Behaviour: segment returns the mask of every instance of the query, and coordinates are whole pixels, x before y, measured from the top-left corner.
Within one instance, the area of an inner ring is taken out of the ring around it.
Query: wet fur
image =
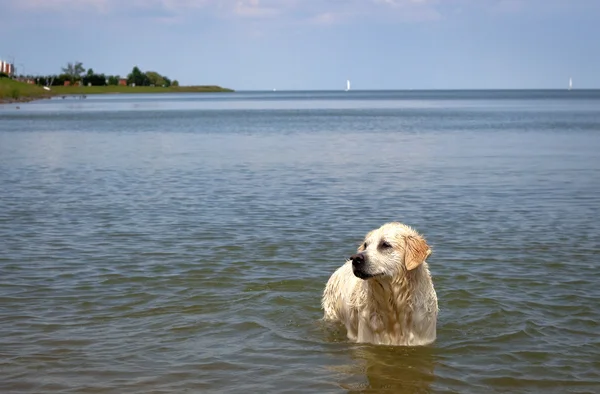
[[[321,303],[324,310],[324,320],[338,322],[346,326],[348,339],[357,342],[389,345],[412,346],[426,345],[435,341],[438,310],[437,296],[435,292],[426,260],[431,251],[424,238],[410,227],[400,223],[392,222],[368,233],[357,252],[364,254],[365,262],[361,275],[375,275],[367,279],[361,279],[355,275],[352,262],[349,260],[335,271],[327,282]]]

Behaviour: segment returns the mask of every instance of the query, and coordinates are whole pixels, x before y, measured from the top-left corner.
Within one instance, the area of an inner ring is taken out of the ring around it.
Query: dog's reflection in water
[[[351,393],[429,393],[431,390],[430,386],[434,380],[435,352],[434,347],[400,347],[365,345],[350,345],[349,354],[353,361],[350,365],[339,365],[330,368],[339,373],[338,386]]]

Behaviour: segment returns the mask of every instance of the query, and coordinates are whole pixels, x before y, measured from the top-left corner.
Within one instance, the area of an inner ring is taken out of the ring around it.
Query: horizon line
[[[574,88],[570,89],[568,88],[393,88],[379,89],[375,88],[371,89],[366,88],[364,89],[352,89],[348,91],[344,89],[275,89],[277,90],[270,89],[235,89],[236,92],[271,92],[275,93],[280,92],[303,92],[316,91],[339,92],[350,93],[354,91],[361,91],[365,92],[372,91],[551,91],[579,91],[600,90],[600,87],[584,88]],[[189,85],[181,85],[185,87]]]

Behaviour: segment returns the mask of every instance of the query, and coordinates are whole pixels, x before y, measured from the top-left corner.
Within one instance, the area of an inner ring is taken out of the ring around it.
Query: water
[[[600,392],[600,269],[600,91],[479,92],[350,92],[255,92],[216,95],[90,96],[86,100],[57,99],[0,107],[0,383],[1,393],[152,393],[215,392],[223,393],[452,392]],[[321,325],[320,296],[328,276],[354,251],[367,231],[393,219],[412,225],[425,235],[434,252],[429,261],[440,303],[437,343],[425,348],[397,348],[347,343],[343,329]]]

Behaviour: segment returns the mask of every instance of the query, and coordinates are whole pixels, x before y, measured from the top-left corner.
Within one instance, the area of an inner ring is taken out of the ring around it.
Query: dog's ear
[[[431,250],[426,242],[423,238],[414,236],[406,236],[405,257],[405,261],[404,259],[406,269],[409,271],[414,269],[421,265],[431,253]]]

